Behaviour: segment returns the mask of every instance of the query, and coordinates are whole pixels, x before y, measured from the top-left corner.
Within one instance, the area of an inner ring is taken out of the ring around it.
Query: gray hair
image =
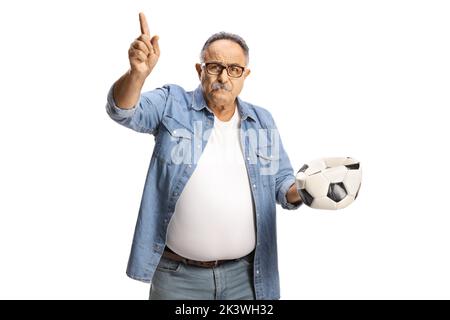
[[[221,31],[223,32],[216,33],[209,37],[207,41],[205,43],[202,49],[200,54],[200,58],[201,62],[204,62],[205,54],[206,51],[209,46],[214,42],[220,40],[229,40],[234,42],[238,44],[243,49],[246,59],[246,64],[248,64],[249,60],[249,49],[244,39],[238,35],[231,33],[225,32]]]

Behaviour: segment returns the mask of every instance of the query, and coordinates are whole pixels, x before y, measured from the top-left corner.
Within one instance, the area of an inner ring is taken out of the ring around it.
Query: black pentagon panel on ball
[[[312,203],[314,199],[305,189],[299,189],[298,191],[302,199],[307,206],[311,206]]]
[[[347,196],[347,192],[343,182],[338,182],[340,183],[330,183],[328,191],[327,197],[336,202],[338,202],[345,198]]]
[[[360,166],[360,164],[358,163],[353,163],[355,164],[346,165],[344,166],[350,170],[358,170]]]
[[[306,164],[304,164],[300,169],[298,172],[304,172],[310,167]]]

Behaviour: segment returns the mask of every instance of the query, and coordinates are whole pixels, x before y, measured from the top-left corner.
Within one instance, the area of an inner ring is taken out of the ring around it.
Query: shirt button
[[[250,161],[250,159],[251,158],[247,157],[247,160]]]
[[[190,164],[187,166],[190,168],[192,168],[192,165]]]
[[[176,192],[173,194],[176,196],[179,194]]]
[[[259,270],[256,270],[256,273],[259,274]]]
[[[253,188],[256,188],[256,186],[257,185],[253,184]]]

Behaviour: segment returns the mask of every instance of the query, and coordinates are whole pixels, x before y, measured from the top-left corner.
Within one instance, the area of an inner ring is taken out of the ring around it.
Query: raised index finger
[[[141,34],[150,35],[149,29],[146,18],[144,14],[145,13],[140,12],[139,15],[140,24]]]

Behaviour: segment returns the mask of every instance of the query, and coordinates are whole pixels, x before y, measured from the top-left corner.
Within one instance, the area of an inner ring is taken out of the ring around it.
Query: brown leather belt
[[[254,252],[251,253],[247,256],[236,259],[223,260],[205,261],[200,261],[188,259],[175,253],[171,249],[166,246],[163,253],[163,257],[167,258],[168,259],[179,262],[182,262],[188,265],[191,265],[199,267],[207,268],[211,268],[216,267],[226,262],[235,261],[237,261],[252,255],[253,253]]]

